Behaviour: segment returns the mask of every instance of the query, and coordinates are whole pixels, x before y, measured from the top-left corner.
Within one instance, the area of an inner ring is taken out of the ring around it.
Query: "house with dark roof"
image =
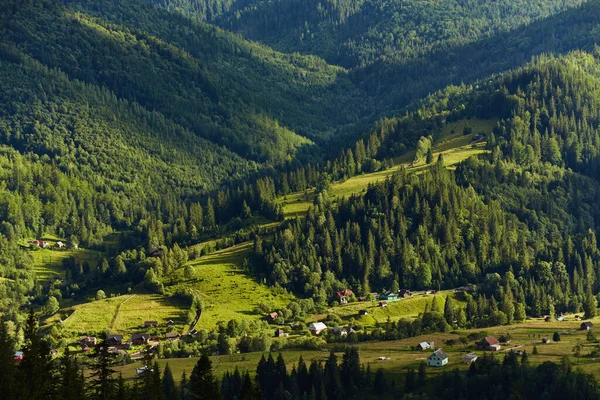
[[[364,316],[364,315],[368,315],[368,311],[363,309],[364,310],[359,310],[359,315]]]
[[[593,323],[589,321],[585,321],[587,322],[583,322],[580,326],[580,330],[591,330],[593,327]]]
[[[123,339],[122,335],[108,335],[107,340],[107,344],[110,346],[118,346],[122,345],[122,339]]]
[[[97,338],[95,337],[86,336],[80,338],[80,345],[85,346],[95,346],[97,342]]]
[[[134,346],[135,345],[143,345],[147,344],[150,340],[150,334],[137,333],[132,335],[132,339],[131,340]]]
[[[165,338],[168,340],[176,340],[176,339],[180,338],[181,335],[179,333],[175,332],[168,332],[167,334],[166,332]]]
[[[446,353],[441,349],[439,349],[435,351],[427,358],[427,365],[430,366],[441,367],[447,364],[448,362],[448,357]]]
[[[473,353],[467,353],[463,358],[464,362],[469,365],[476,361],[478,358],[477,354]]]
[[[156,327],[158,326],[158,322],[156,321],[149,320],[144,322],[144,327]]]
[[[412,296],[412,294],[410,290],[406,289],[401,289],[399,292],[399,297],[402,298],[407,298]]]

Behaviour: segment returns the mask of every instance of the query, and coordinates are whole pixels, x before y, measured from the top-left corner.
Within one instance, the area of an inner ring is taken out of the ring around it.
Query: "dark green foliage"
[[[202,355],[191,373],[189,383],[189,399],[208,400],[217,400],[222,397],[219,388],[219,386],[212,370],[212,364],[208,356]]]

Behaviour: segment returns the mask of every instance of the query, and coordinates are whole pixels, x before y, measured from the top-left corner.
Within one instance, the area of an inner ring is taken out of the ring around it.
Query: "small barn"
[[[463,358],[464,362],[469,365],[476,361],[478,358],[477,354],[473,353],[467,353]]]
[[[580,330],[591,330],[593,327],[593,323],[589,321],[585,321],[587,322],[583,322],[580,326]]]
[[[318,335],[327,330],[327,326],[323,323],[321,322],[317,322],[315,323],[311,323],[308,328],[309,331],[314,335]]]

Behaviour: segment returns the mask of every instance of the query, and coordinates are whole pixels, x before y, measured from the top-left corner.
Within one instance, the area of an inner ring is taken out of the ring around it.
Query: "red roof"
[[[345,290],[338,292],[337,291],[337,296],[341,298],[347,296],[352,295],[354,294],[352,290],[349,289],[345,289]]]
[[[488,345],[496,345],[500,344],[498,340],[494,337],[490,336],[484,338],[484,341],[488,343]]]

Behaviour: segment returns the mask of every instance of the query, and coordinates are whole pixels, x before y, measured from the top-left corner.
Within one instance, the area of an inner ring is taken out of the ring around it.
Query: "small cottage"
[[[131,340],[133,345],[147,345],[150,340],[150,335],[146,334],[137,333],[132,335],[132,339]]]
[[[478,356],[474,353],[467,353],[463,358],[464,362],[468,365],[472,364],[474,362],[478,359]]]
[[[285,337],[290,336],[282,329],[277,329],[276,331],[275,329],[274,337]]]
[[[107,344],[110,346],[118,346],[122,345],[122,339],[123,339],[122,335],[108,335],[107,340]]]
[[[13,358],[15,362],[19,363],[20,362],[23,360],[23,352],[21,351],[16,351],[14,354]]]
[[[149,320],[151,321],[145,321],[144,323],[144,327],[156,327],[158,326],[158,322],[157,321],[153,321]]]
[[[175,340],[180,338],[180,334],[179,334],[176,332],[168,332],[167,334],[166,332],[165,338],[168,340]]]
[[[548,344],[552,342],[552,341],[549,337],[546,337],[542,338],[542,343],[544,344]]]
[[[379,307],[387,307],[388,304],[386,303],[388,302],[382,301],[379,302]]]
[[[353,291],[349,289],[345,289],[345,290],[338,292],[337,293],[337,297],[340,304],[347,304],[348,302],[348,297],[352,295],[354,295]]]
[[[593,327],[593,323],[589,321],[585,321],[587,322],[583,322],[580,326],[580,330],[591,330]]]
[[[85,346],[95,346],[97,343],[97,338],[95,337],[86,336],[80,338],[80,345]]]
[[[360,310],[359,313],[359,315],[363,316],[368,315],[368,311],[363,309],[364,310]]]
[[[277,312],[270,312],[272,313],[268,314],[269,319],[272,321],[278,318],[279,316]]]
[[[401,289],[399,292],[399,297],[402,298],[407,298],[412,296],[412,294],[410,290],[406,289]]]
[[[447,364],[448,362],[448,356],[444,353],[442,349],[439,349],[435,351],[427,358],[427,366],[441,367]]]
[[[392,292],[389,292],[379,295],[379,299],[382,300],[392,301],[398,299],[398,295]]]
[[[165,325],[167,326],[165,327],[169,327],[175,324],[173,320],[168,320]]]
[[[327,330],[327,326],[323,323],[321,322],[317,322],[309,325],[308,330],[314,335],[318,335]]]

